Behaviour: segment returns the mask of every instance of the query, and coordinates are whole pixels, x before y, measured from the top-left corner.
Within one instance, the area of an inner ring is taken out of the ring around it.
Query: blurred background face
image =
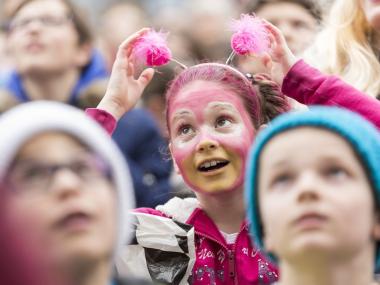
[[[266,3],[261,5],[253,12],[259,17],[267,20],[280,29],[286,39],[288,46],[295,55],[301,55],[304,50],[311,44],[317,32],[319,24],[309,11],[300,4],[289,2],[275,1],[272,3]],[[262,62],[256,58],[248,56],[239,56],[237,59],[237,63],[241,71],[249,73],[264,73],[268,72]]]
[[[192,42],[193,51],[198,60],[219,61],[224,60],[227,58],[230,51],[229,40],[230,35],[227,33],[229,21],[236,16],[235,6],[231,4],[234,2],[223,0],[210,0],[206,1],[196,0],[188,1],[188,12],[186,16],[189,20],[187,33]]]
[[[116,236],[116,202],[115,189],[107,177],[107,169],[105,164],[74,139],[64,133],[44,133],[29,140],[20,150],[7,176],[7,182],[13,194],[10,198],[10,208],[14,211],[26,216],[34,221],[32,229],[34,233],[53,257],[52,263],[60,268],[65,264],[72,264],[76,262],[96,260],[100,258],[109,258],[113,252]]]
[[[260,159],[259,193],[260,209],[265,231],[266,248],[288,261],[295,260],[299,262],[312,255],[316,258],[322,256],[332,258],[336,260],[350,258],[366,249],[369,254],[374,254],[374,230],[376,222],[372,191],[363,168],[351,148],[345,140],[339,136],[326,130],[310,128],[299,128],[281,134],[274,138],[265,146]]]
[[[364,13],[370,25],[371,26],[380,33],[380,1],[378,0],[361,0],[362,2]]]
[[[99,38],[99,44],[107,62],[108,69],[111,70],[119,46],[125,39],[138,30],[149,25],[147,21],[148,17],[143,9],[137,5],[126,2],[120,2],[120,3],[110,7],[102,16]]]
[[[300,54],[312,41],[317,31],[318,24],[314,17],[301,5],[289,2],[277,2],[275,3],[268,3],[263,5],[256,11],[256,15],[267,20],[279,28],[284,35],[289,46],[293,53]]]
[[[60,73],[70,69],[77,69],[85,65],[87,61],[87,48],[79,45],[79,36],[75,28],[68,10],[64,3],[59,0],[34,0],[24,5],[15,15],[9,24],[8,43],[8,49],[14,61],[16,69],[22,74],[45,74]]]

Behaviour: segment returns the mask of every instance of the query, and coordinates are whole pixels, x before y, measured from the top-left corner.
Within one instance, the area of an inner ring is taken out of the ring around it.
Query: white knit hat
[[[117,193],[119,222],[118,227],[118,243],[115,247],[115,252],[123,245],[130,241],[132,234],[132,218],[129,214],[130,210],[134,208],[135,202],[133,187],[129,170],[122,154],[109,135],[93,120],[86,115],[83,111],[65,104],[49,101],[37,101],[23,104],[22,104],[6,112],[0,116],[0,179],[3,179],[6,171],[25,142],[39,133],[50,131],[61,131],[73,136],[86,145],[95,153],[101,157],[110,166],[113,179],[116,186]]]

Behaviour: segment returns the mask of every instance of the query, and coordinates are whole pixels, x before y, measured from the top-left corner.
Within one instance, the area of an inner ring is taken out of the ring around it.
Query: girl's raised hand
[[[270,72],[274,80],[281,86],[284,78],[287,73],[297,60],[291,50],[290,50],[282,33],[279,29],[269,22],[263,19],[265,27],[268,32],[270,40],[270,47],[269,52],[261,56],[261,60]]]
[[[105,95],[102,99],[97,108],[105,110],[114,116],[116,120],[119,120],[121,116],[133,108],[141,96],[145,88],[154,76],[154,69],[150,68],[145,68],[136,80],[134,76],[135,72],[135,68],[131,57],[133,45],[139,37],[150,30],[149,28],[143,28],[129,37],[120,45],[113,65],[111,74]]]

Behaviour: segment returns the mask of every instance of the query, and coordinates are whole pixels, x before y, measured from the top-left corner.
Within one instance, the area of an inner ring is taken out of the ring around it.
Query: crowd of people
[[[2,2],[0,42],[0,201],[0,284],[97,285],[181,284],[377,285],[376,274],[380,269],[380,111],[379,92],[380,2],[370,0],[301,0],[113,1],[91,22],[84,8],[69,0],[15,0]],[[259,19],[269,46],[263,53],[230,56],[231,22],[242,14]],[[136,43],[153,29],[166,33],[172,59],[167,65],[157,67],[141,66],[135,53]]]

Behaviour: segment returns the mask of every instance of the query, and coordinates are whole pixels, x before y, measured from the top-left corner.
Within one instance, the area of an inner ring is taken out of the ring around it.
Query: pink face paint
[[[194,190],[209,193],[215,193],[234,190],[241,187],[243,183],[245,160],[255,133],[250,117],[244,106],[241,98],[231,91],[215,83],[199,81],[191,84],[181,91],[171,102],[169,117],[172,155],[184,179]]]

